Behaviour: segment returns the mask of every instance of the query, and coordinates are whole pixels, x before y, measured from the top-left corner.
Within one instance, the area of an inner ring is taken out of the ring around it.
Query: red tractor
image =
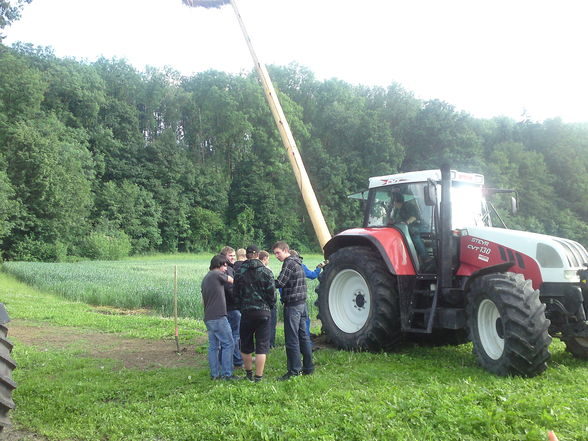
[[[511,191],[485,188],[483,175],[457,172],[445,166],[440,170],[421,171],[371,178],[368,191],[363,193],[366,205],[363,227],[344,231],[332,238],[324,247],[325,256],[330,262],[325,268],[318,289],[319,316],[328,337],[338,347],[351,350],[394,350],[409,335],[428,334],[427,338],[443,345],[473,341],[473,351],[482,367],[498,375],[517,375],[532,377],[544,371],[550,358],[549,347],[552,336],[561,338],[574,356],[588,359],[588,286],[588,253],[582,245],[570,240],[492,226],[492,220],[503,221],[485,197],[493,194]]]

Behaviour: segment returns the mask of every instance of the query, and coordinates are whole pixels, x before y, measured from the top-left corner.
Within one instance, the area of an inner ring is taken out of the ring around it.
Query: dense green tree
[[[7,162],[7,174],[15,190],[15,197],[21,208],[20,218],[15,223],[9,243],[13,244],[26,237],[46,243],[60,242],[73,244],[86,231],[88,218],[93,202],[91,191],[91,184],[93,177],[93,164],[90,153],[85,146],[86,140],[83,132],[67,128],[53,116],[45,118],[18,122],[7,129],[4,138]]]
[[[95,210],[95,225],[100,226],[108,225],[107,230],[117,230],[124,231],[130,239],[133,252],[140,253],[156,249],[162,242],[159,227],[159,222],[161,218],[161,208],[153,198],[152,194],[138,185],[128,181],[118,183],[110,181],[105,183],[97,194]]]
[[[12,230],[14,220],[18,218],[18,206],[14,198],[15,193],[7,174],[5,170],[5,163],[4,158],[0,155],[0,246],[3,240]]]

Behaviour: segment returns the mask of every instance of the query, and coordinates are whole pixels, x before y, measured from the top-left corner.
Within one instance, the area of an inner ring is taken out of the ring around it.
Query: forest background
[[[82,257],[106,259],[151,252],[186,252],[218,250],[224,243],[239,247],[254,242],[266,248],[278,238],[305,252],[320,250],[262,90],[255,73],[236,75],[211,70],[187,78],[170,69],[138,71],[122,59],[100,59],[92,63],[56,57],[50,49],[21,44],[9,48],[0,43],[0,251],[4,260],[61,261]],[[395,82],[386,88],[351,85],[336,79],[318,81],[309,69],[296,65],[268,67],[329,227],[332,233],[361,224],[361,206],[346,196],[367,187],[368,177],[438,167],[447,160],[454,169],[485,174],[487,186],[516,189],[521,209],[516,217],[505,216],[509,227],[570,238],[588,245],[588,127],[588,123],[565,124],[560,118],[540,122],[507,118],[477,119],[440,100],[422,101]]]

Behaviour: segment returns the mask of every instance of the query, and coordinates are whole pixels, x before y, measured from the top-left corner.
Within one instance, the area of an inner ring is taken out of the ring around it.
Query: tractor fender
[[[371,248],[377,251],[381,256],[387,268],[391,274],[398,275],[416,275],[415,267],[407,245],[401,232],[394,228],[356,228],[354,229],[346,230],[338,234],[326,243],[324,247],[324,253],[326,260],[332,254],[342,248],[352,246],[363,246]]]
[[[506,262],[504,263],[498,264],[482,268],[474,272],[470,275],[465,283],[464,287],[464,291],[468,292],[472,283],[478,278],[485,275],[493,273],[500,273],[508,271],[514,264],[514,262]]]
[[[529,255],[482,237],[477,237],[470,235],[466,235],[461,237],[459,249],[459,266],[456,273],[457,276],[472,278],[473,275],[490,268],[500,267],[500,265],[507,265],[510,272],[523,274],[526,279],[531,280],[534,289],[539,289],[543,281],[540,268],[537,261]],[[494,271],[490,270],[490,273],[499,271]]]

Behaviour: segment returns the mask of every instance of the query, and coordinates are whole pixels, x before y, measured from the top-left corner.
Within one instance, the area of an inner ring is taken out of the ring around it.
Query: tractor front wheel
[[[320,278],[320,284],[318,288],[319,314],[324,330],[330,340],[339,348],[350,350],[368,350],[373,351],[394,349],[401,340],[400,317],[395,279],[389,272],[379,254],[368,247],[352,246],[341,249],[330,256],[328,264]]]
[[[473,343],[473,351],[482,367],[491,372],[501,376],[516,375],[531,377],[538,375],[546,369],[550,354],[548,348],[551,341],[548,331],[550,322],[545,316],[545,306],[539,299],[539,292],[531,288],[531,283],[520,274],[510,273],[496,273],[482,276],[472,282],[468,295],[467,315],[470,338]]]

